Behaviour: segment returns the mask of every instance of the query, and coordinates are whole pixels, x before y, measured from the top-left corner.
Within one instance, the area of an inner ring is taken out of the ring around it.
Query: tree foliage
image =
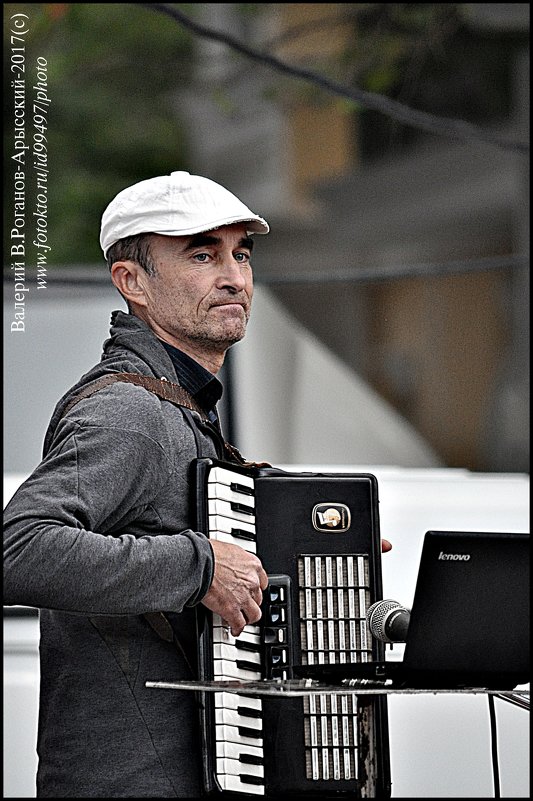
[[[191,38],[177,26],[141,6],[131,4],[4,4],[4,75],[4,87],[9,88],[9,18],[12,13],[27,13],[29,31],[26,41],[26,138],[31,137],[31,86],[35,83],[36,59],[43,56],[47,61],[48,89],[50,102],[47,124],[49,219],[50,265],[98,262],[102,257],[98,242],[98,225],[103,209],[113,195],[129,184],[147,177],[183,168],[187,159],[187,137],[175,105],[174,90],[179,82],[186,81],[190,70]],[[12,194],[13,115],[12,92],[4,94],[4,197],[9,201]],[[10,215],[4,215],[4,228],[9,233]],[[28,183],[27,211],[31,210],[32,200]]]

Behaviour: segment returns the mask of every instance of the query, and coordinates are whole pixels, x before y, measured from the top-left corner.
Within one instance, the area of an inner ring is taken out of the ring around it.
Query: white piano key
[[[242,632],[236,637],[228,631],[227,626],[223,625],[221,617],[215,613],[213,616],[213,626],[212,633],[213,643],[229,644],[233,645],[238,641],[246,643],[255,646],[259,649],[261,644],[260,631],[259,627],[253,624],[245,626]]]
[[[217,774],[222,775],[222,774],[235,775],[245,774],[255,776],[260,778],[264,778],[264,766],[244,763],[237,759],[217,758],[216,763],[216,768]]]
[[[214,514],[209,517],[209,533],[211,538],[215,538],[218,533],[232,534],[232,529],[238,528],[247,532],[255,538],[256,530],[255,524],[249,519],[237,522],[231,517]]]
[[[224,724],[217,724],[215,727],[215,739],[221,741],[239,744],[244,749],[245,747],[252,746],[263,748],[263,739],[259,732],[254,732],[254,736],[250,736],[243,732],[243,727]]]
[[[234,792],[240,792],[250,794],[264,795],[265,791],[265,788],[263,784],[259,785],[243,782],[238,776],[233,776],[229,774],[222,774],[218,779],[223,790]]]
[[[259,651],[254,651],[239,649],[236,644],[224,643],[214,643],[213,648],[213,657],[215,660],[244,661],[255,664],[260,672],[261,666],[261,655]]]
[[[262,732],[263,726],[263,722],[261,718],[256,718],[246,717],[240,714],[237,710],[224,708],[215,708],[215,721],[217,725],[224,724],[229,726],[244,727],[248,729],[252,729],[258,732]]]
[[[215,709],[215,722],[217,726],[223,725],[228,726],[236,726],[255,731],[262,735],[263,727],[263,722],[261,718],[249,718],[242,715],[235,709],[226,709],[222,708]]]
[[[215,707],[224,707],[230,709],[238,709],[239,707],[243,707],[251,711],[260,713],[262,710],[262,699],[226,692],[214,692],[215,700]]]
[[[264,759],[264,751],[262,747],[254,745],[243,745],[242,742],[233,742],[221,740],[216,740],[216,758],[239,759],[242,757],[247,758],[254,759],[258,761]]]
[[[249,540],[245,538],[234,536],[236,535],[223,532],[216,531],[210,533],[210,538],[219,541],[237,545],[247,552],[257,554],[257,544],[255,540]]]
[[[229,501],[217,499],[208,499],[208,515],[221,515],[225,517],[228,517],[236,521],[255,524],[255,513],[246,513],[233,509]],[[245,506],[249,506],[249,504],[244,504]]]
[[[245,681],[261,680],[261,671],[240,668],[234,663],[221,660],[213,660],[213,668],[214,678],[217,680],[230,680],[237,679]]]
[[[255,499],[253,495],[251,495],[236,491],[227,485],[218,483],[212,483],[208,485],[207,499],[219,499],[237,503],[242,503],[250,507],[255,508]]]
[[[229,485],[232,483],[237,483],[248,487],[249,489],[254,490],[255,483],[252,477],[240,473],[236,471],[234,472],[224,468],[219,467],[215,467],[210,470],[208,478],[208,484],[213,483],[220,483]]]

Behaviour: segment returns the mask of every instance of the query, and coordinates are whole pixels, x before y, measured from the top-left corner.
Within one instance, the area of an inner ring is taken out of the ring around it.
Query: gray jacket
[[[40,607],[40,650],[41,680],[38,746],[38,793],[39,797],[197,797],[200,793],[201,755],[195,693],[145,688],[145,681],[194,677],[196,649],[195,608],[210,587],[214,560],[208,538],[190,528],[194,515],[189,496],[189,467],[197,452],[194,434],[181,409],[138,386],[116,383],[79,402],[61,418],[67,400],[89,381],[110,372],[131,372],[178,381],[171,360],[161,343],[143,322],[123,312],[113,312],[111,336],[105,343],[102,358],[58,403],[46,435],[44,459],[7,505],[4,521],[4,603]],[[183,649],[158,637],[142,614],[162,610],[168,612]],[[204,455],[220,456],[214,434],[196,415]]]

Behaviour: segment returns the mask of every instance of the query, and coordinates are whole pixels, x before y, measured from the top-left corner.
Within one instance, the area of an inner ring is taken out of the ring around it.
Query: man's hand
[[[210,588],[202,600],[203,604],[212,611],[219,614],[230,627],[233,636],[239,636],[245,625],[259,621],[261,614],[260,606],[262,601],[262,594],[268,585],[268,578],[259,558],[236,545],[215,540],[210,540],[215,559],[213,579]],[[384,554],[393,547],[388,540],[381,539],[381,549]]]
[[[257,622],[261,616],[260,605],[262,601],[262,592],[268,586],[268,578],[259,558],[236,545],[214,540],[210,540],[215,559],[213,579],[210,588],[201,602],[210,610],[219,614],[230,627],[232,635],[237,636],[241,633],[245,625]]]

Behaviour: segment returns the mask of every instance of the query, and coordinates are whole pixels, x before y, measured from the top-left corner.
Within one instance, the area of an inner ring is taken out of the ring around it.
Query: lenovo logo
[[[445,553],[441,551],[438,557],[439,560],[454,561],[470,561],[470,554],[449,553]]]

